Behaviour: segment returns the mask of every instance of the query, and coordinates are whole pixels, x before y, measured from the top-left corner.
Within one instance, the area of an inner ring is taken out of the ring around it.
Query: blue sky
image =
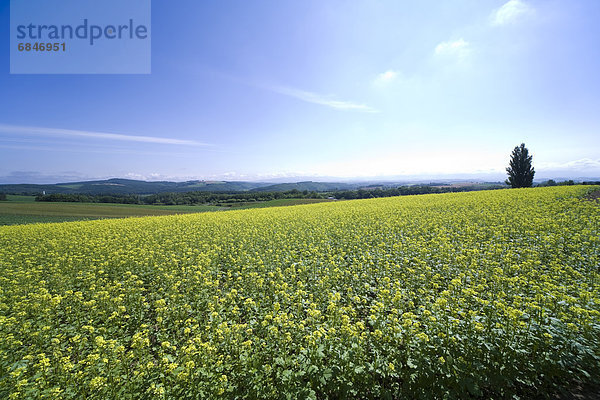
[[[305,178],[476,177],[501,179],[512,148],[524,141],[532,153],[539,177],[600,177],[600,1],[532,0],[370,1],[206,1],[152,2],[152,74],[144,75],[9,75],[9,1],[0,1],[0,131],[0,183],[61,181],[115,177],[179,180],[198,179],[256,180]]]

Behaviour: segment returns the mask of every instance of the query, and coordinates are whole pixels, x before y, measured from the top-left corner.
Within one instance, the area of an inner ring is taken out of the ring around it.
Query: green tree
[[[521,144],[513,149],[509,166],[506,170],[508,174],[508,178],[505,183],[510,185],[514,188],[531,187],[533,182],[535,171],[532,165],[532,156],[529,155],[529,152],[524,143]]]
[[[5,193],[0,193],[0,201],[8,200],[7,199],[7,197]]]

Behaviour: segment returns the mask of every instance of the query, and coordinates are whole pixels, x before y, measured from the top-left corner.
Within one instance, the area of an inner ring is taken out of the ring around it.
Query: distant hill
[[[170,182],[166,181],[153,182],[125,179],[107,179],[109,180],[76,182],[53,184],[10,184],[0,185],[0,192],[4,193],[25,194],[38,194],[44,191],[48,194],[60,193],[65,194],[153,194],[168,192],[182,192],[199,191],[222,192],[239,192],[246,191],[268,185],[267,183],[247,182],[207,181]]]
[[[361,184],[326,182],[321,182],[305,181],[306,182],[272,184],[267,186],[263,186],[251,189],[251,191],[271,192],[288,191],[294,190],[303,191],[305,190],[318,192],[340,190],[351,190],[356,189],[362,186]]]
[[[322,182],[306,181],[291,183],[278,183],[231,181],[196,181],[176,182],[162,181],[152,182],[137,180],[113,178],[115,179],[51,184],[0,184],[0,193],[34,195],[43,193],[50,194],[124,195],[147,195],[172,192],[178,193],[199,191],[204,192],[230,193],[249,192],[284,192],[293,190],[315,192],[341,191],[362,189],[367,190],[392,188],[402,186],[412,186],[414,183],[408,185],[404,182],[375,182],[371,181],[355,182]],[[499,183],[443,181],[438,181],[434,183],[421,183],[426,186],[473,186],[479,189],[490,188],[495,188]]]

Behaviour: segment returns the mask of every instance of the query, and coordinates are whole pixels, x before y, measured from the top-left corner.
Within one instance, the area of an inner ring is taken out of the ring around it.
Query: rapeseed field
[[[597,202],[581,199],[590,187],[574,186],[402,197],[199,214],[0,227],[0,399],[209,399],[213,398],[284,399],[510,398],[549,393],[577,382],[598,381],[600,368],[600,209]]]

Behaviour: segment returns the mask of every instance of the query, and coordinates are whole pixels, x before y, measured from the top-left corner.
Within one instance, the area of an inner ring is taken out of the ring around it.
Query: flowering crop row
[[[4,227],[0,228],[0,398],[96,399],[315,398],[500,398],[552,390],[557,385],[600,378],[600,214],[598,203],[580,199],[589,188],[579,186],[413,196],[218,213]]]

